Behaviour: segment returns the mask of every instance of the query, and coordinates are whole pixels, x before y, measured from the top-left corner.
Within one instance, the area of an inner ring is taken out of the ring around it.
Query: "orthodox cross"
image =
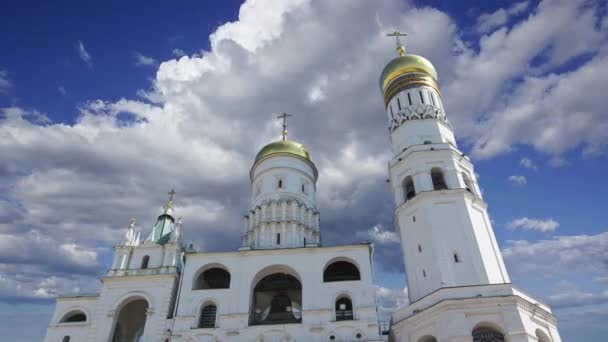
[[[172,206],[173,202],[173,197],[176,193],[173,188],[168,194],[170,195],[167,205],[170,206]]]
[[[285,113],[280,114],[282,115],[277,116],[278,119],[282,119],[283,120],[282,127],[282,140],[286,140],[287,132],[287,126],[286,122],[288,116],[289,117],[294,116],[286,113]]]
[[[403,37],[407,36],[407,34],[399,32],[400,31],[395,31],[395,32],[387,34],[386,35],[386,36],[395,37],[396,39],[397,53],[401,56],[405,54],[405,49],[400,40],[399,37]]]

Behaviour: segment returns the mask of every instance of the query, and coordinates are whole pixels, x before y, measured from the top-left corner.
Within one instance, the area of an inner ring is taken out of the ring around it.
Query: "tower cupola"
[[[300,143],[287,139],[286,120],[290,115],[284,113],[279,118],[283,119],[282,139],[265,145],[258,153],[250,171],[251,186],[250,211],[245,217],[244,231],[242,245],[244,249],[309,247],[318,245],[320,241],[319,226],[319,217],[316,207],[316,183],[318,176],[317,169],[308,150]]]
[[[384,68],[380,77],[380,87],[388,120],[388,124],[393,152],[397,154],[412,146],[433,143],[431,144],[446,143],[455,145],[455,139],[450,125],[445,114],[436,71],[432,63],[424,57],[407,53],[398,37],[406,35],[398,32],[388,34],[395,37],[397,42],[397,57],[391,60]]]

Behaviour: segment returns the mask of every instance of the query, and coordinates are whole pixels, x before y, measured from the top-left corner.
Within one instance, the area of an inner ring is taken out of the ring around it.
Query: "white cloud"
[[[63,96],[67,96],[68,92],[67,91],[63,86],[59,86],[58,88],[58,92]]]
[[[508,179],[511,183],[519,185],[523,185],[527,184],[527,179],[525,176],[521,175],[512,175],[508,177]]]
[[[89,66],[92,66],[92,57],[88,51],[86,49],[82,41],[78,41],[78,52],[80,59],[84,62]]]
[[[539,169],[531,159],[527,157],[522,157],[519,162],[519,166],[523,168],[535,170],[535,171]]]
[[[552,232],[556,230],[560,224],[556,221],[552,219],[541,220],[535,219],[530,219],[526,217],[522,217],[514,220],[509,223],[509,227],[512,229],[534,230],[542,232]]]
[[[40,288],[51,294],[53,285],[40,286],[38,279],[61,270],[63,279],[73,275],[92,278],[91,252],[121,239],[130,216],[137,217],[141,233],[149,231],[168,190],[176,188],[176,215],[184,216],[184,238],[206,249],[237,250],[242,216],[247,209],[248,171],[258,149],[280,135],[273,113],[285,111],[295,114],[289,128],[291,137],[308,147],[319,169],[318,208],[322,214],[322,230],[325,243],[341,242],[354,231],[368,235],[368,228],[378,223],[389,226],[394,204],[386,188],[386,162],[390,157],[381,97],[376,86],[381,67],[393,57],[393,42],[383,35],[398,27],[408,32],[408,50],[428,57],[438,69],[447,109],[459,137],[472,144],[476,156],[489,157],[509,150],[513,144],[525,143],[553,156],[581,143],[600,149],[606,119],[595,100],[597,89],[602,89],[605,65],[597,51],[604,33],[595,31],[588,10],[575,1],[552,7],[544,2],[530,19],[514,23],[512,30],[500,29],[478,41],[479,51],[470,50],[457,34],[463,30],[446,14],[432,8],[412,9],[401,1],[353,2],[310,1],[247,1],[241,8],[238,21],[221,25],[211,37],[211,50],[159,63],[153,86],[141,95],[152,102],[123,99],[113,102],[94,99],[82,105],[74,123],[36,123],[39,112],[13,107],[4,110],[0,120],[0,180],[7,185],[9,201],[2,205],[2,232],[18,241],[10,249],[36,245],[40,239],[58,247],[48,254],[34,253],[23,259],[3,259],[4,268],[35,267],[40,276],[29,280],[28,294]],[[597,56],[570,73],[546,74],[542,72],[580,55]],[[584,109],[572,111],[578,89],[569,89],[569,81],[586,90]],[[80,41],[79,54],[88,65],[93,60]],[[512,111],[531,113],[512,125]],[[72,258],[82,251],[87,265],[76,264]],[[391,244],[395,254],[386,260],[401,258],[396,244]],[[379,238],[394,239],[384,231],[377,231]],[[530,67],[532,60],[541,55],[541,64]],[[516,255],[521,251],[512,246],[506,250]],[[14,283],[18,272],[7,275]],[[590,81],[594,88],[589,90],[583,81]],[[5,296],[18,290],[9,286]],[[511,81],[523,77],[521,85]],[[557,146],[552,136],[562,139]],[[569,104],[568,111],[557,106]]]
[[[4,70],[0,70],[0,94],[6,94],[11,87],[12,87],[12,84],[8,78],[8,73]]]
[[[155,59],[149,56],[146,56],[136,51],[135,56],[135,65],[138,66],[153,66],[157,63]]]
[[[608,276],[608,264],[605,259],[606,250],[608,250],[608,232],[594,235],[556,236],[549,240],[542,240],[535,242],[531,242],[523,240],[508,241],[508,247],[501,250],[510,272],[537,276],[563,274],[574,272],[588,272],[600,276]]]
[[[479,52],[463,47],[463,52],[456,57],[455,77],[443,82],[443,95],[451,112],[466,113],[452,118],[459,135],[472,142],[474,157],[489,158],[512,150],[516,144],[527,144],[542,152],[555,157],[582,145],[584,154],[600,154],[608,139],[607,120],[601,100],[601,90],[608,82],[607,60],[603,42],[608,38],[608,32],[595,25],[597,6],[581,1],[542,1],[527,19],[515,22],[510,29],[503,27],[488,35],[480,37]],[[576,57],[583,58],[584,62],[572,69],[567,67],[567,63]],[[567,72],[550,73],[554,68],[560,66]],[[484,94],[472,98],[469,94]],[[572,25],[561,25],[565,21]]]
[[[528,1],[521,1],[523,2],[515,3],[508,8],[507,9],[501,8],[496,11],[492,13],[487,13],[483,14],[478,18],[477,23],[477,31],[481,33],[487,33],[508,23],[509,18],[517,15],[521,13],[527,9],[529,5]]]
[[[399,243],[400,239],[398,235],[394,232],[386,230],[381,224],[377,224],[369,230],[367,232],[368,238],[371,238],[371,240],[379,244],[384,244]]]
[[[172,54],[176,56],[177,57],[181,57],[186,55],[185,51],[181,49],[177,48],[176,48],[172,50]]]
[[[393,289],[385,287],[380,286],[376,286],[376,298],[378,306],[379,315],[381,320],[386,320],[390,319],[390,314],[394,312],[398,309],[404,307],[409,304],[408,293],[407,288],[399,289]]]

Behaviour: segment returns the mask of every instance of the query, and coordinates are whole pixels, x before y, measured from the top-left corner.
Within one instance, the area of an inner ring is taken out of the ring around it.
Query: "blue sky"
[[[176,212],[184,218],[185,237],[202,250],[235,250],[240,243],[241,216],[247,210],[248,171],[257,149],[278,137],[280,129],[272,113],[286,111],[295,114],[289,130],[292,137],[308,146],[320,171],[318,190],[324,244],[329,245],[374,240],[379,303],[384,314],[405,303],[403,261],[393,231],[391,194],[385,182],[390,155],[381,97],[376,84],[380,72],[393,55],[394,42],[382,34],[399,29],[409,33],[405,48],[428,58],[438,70],[443,98],[461,148],[473,159],[500,245],[514,284],[553,305],[564,341],[601,341],[608,331],[604,323],[608,318],[608,229],[604,217],[606,188],[608,121],[603,100],[608,84],[607,5],[605,1],[475,2],[389,0],[334,2],[297,0],[241,3],[236,1],[209,2],[65,2],[25,1],[13,3],[0,11],[0,222],[0,333],[14,341],[41,341],[53,309],[52,296],[75,291],[94,292],[111,259],[112,246],[122,238],[131,215],[138,218],[140,232],[149,231],[169,189],[176,188]]]

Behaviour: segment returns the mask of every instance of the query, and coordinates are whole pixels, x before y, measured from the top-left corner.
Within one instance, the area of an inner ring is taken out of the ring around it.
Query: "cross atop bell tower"
[[[401,42],[399,38],[399,37],[403,37],[407,36],[407,34],[399,32],[400,31],[395,31],[395,32],[387,34],[385,35],[391,37],[395,37],[396,41],[396,51],[399,56],[401,56],[405,55],[405,48]]]

